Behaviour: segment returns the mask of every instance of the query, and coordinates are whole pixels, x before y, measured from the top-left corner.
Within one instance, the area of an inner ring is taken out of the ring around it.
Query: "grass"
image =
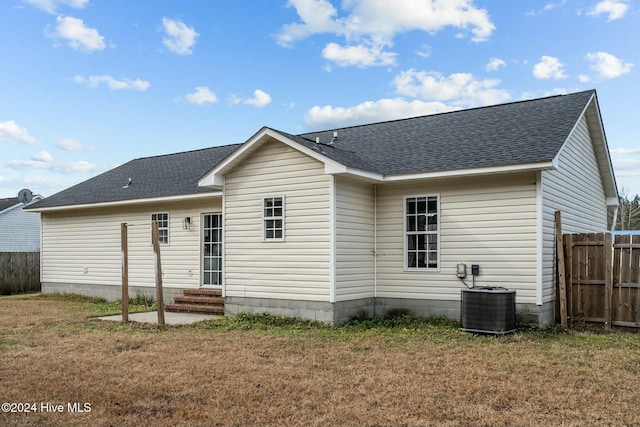
[[[108,311],[109,303],[72,296],[26,296],[0,297],[0,394],[3,402],[49,402],[53,404],[90,403],[90,413],[0,413],[0,426],[150,425],[161,426],[279,426],[480,425],[503,426],[525,425],[602,426],[639,425],[640,335],[587,327],[572,332],[558,328],[524,329],[502,338],[474,336],[460,332],[454,322],[439,318],[427,319],[401,315],[391,319],[359,320],[337,328],[311,322],[260,314],[180,326],[108,322],[91,319]]]

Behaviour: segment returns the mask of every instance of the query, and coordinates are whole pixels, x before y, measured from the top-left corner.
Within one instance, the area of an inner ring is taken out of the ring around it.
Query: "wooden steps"
[[[224,298],[222,298],[222,291],[218,289],[185,289],[182,296],[175,296],[173,304],[168,304],[164,307],[167,311],[178,312],[189,312],[224,315]]]

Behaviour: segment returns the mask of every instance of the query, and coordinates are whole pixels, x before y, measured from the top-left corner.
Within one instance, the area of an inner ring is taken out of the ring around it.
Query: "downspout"
[[[222,216],[221,214],[222,228],[221,245],[222,263],[221,267],[222,273],[221,281],[222,291],[222,297],[225,298],[226,296],[226,259],[227,261],[226,252],[226,190],[225,192],[226,177],[224,177],[225,181],[223,185],[221,206]],[[201,275],[200,283],[204,283],[202,275],[203,267],[201,270],[200,277]],[[201,229],[203,228],[201,224]]]
[[[330,219],[329,223],[330,231],[329,254],[330,259],[329,270],[330,270],[329,287],[329,299],[332,304],[336,302],[336,181],[334,175],[329,175],[330,183],[330,213],[329,211]]]
[[[373,274],[374,284],[374,299],[377,298],[377,184],[374,184],[374,209],[373,213],[374,217],[373,220],[374,231],[373,235],[374,241],[373,255],[374,259],[373,258],[374,268]],[[374,305],[375,307],[375,300]]]
[[[544,255],[544,232],[543,228],[544,224],[543,219],[543,171],[537,172],[536,187],[536,265],[536,303],[539,307],[543,305],[543,295]]]

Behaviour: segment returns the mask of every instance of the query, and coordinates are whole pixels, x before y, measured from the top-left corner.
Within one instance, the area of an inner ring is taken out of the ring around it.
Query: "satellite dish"
[[[23,189],[19,191],[18,196],[18,201],[26,205],[26,204],[30,203],[33,197],[31,190],[27,189]]]

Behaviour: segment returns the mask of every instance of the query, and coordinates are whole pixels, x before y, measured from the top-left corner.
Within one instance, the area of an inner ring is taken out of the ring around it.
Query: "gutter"
[[[65,205],[39,208],[37,207],[25,207],[24,210],[34,212],[44,212],[63,211],[107,207],[115,207],[129,205],[135,205],[151,203],[201,199],[213,197],[222,197],[222,191],[216,191],[211,192],[178,196],[157,197],[153,198],[120,200],[107,202],[89,203],[73,205]]]

